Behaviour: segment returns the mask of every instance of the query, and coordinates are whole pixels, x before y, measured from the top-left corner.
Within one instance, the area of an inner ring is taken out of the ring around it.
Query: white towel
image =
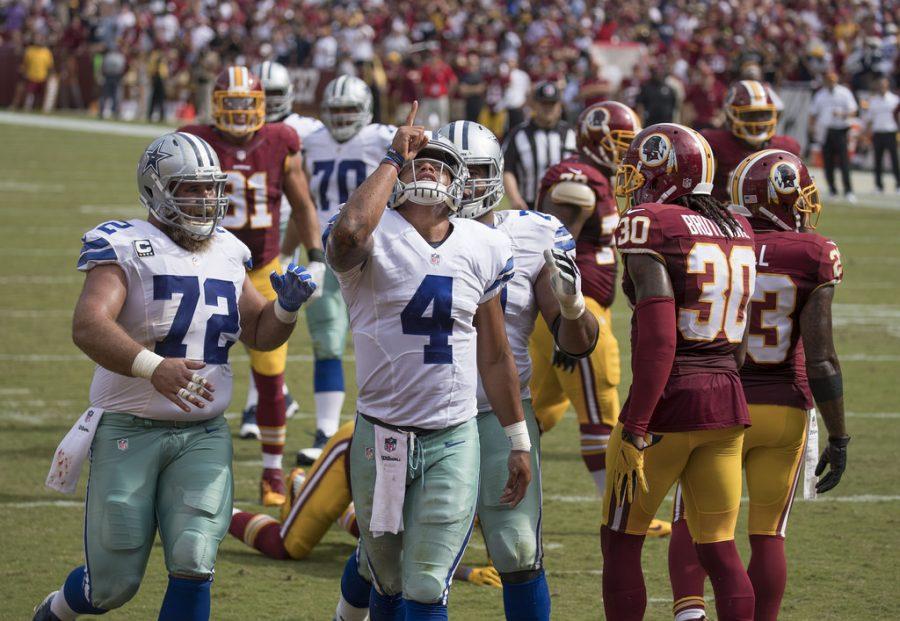
[[[408,457],[408,452],[413,449],[415,438],[413,433],[397,431],[374,424],[375,443],[376,477],[374,490],[372,516],[369,528],[375,538],[387,533],[397,534],[403,530],[403,510],[405,498]]]
[[[68,494],[74,493],[78,483],[83,464],[90,451],[91,445],[103,413],[101,408],[91,407],[84,412],[62,440],[56,450],[51,467],[45,482],[46,487]]]
[[[808,410],[808,433],[806,442],[804,470],[803,491],[803,496],[804,500],[815,500],[817,496],[816,487],[817,478],[815,474],[815,470],[818,460],[818,438],[817,415],[816,408]]]

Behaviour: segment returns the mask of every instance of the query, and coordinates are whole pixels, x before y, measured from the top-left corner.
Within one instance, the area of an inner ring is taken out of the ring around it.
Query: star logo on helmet
[[[142,174],[145,174],[152,169],[157,176],[160,174],[159,167],[160,162],[174,155],[162,150],[163,143],[161,141],[145,152],[145,162],[142,170]]]

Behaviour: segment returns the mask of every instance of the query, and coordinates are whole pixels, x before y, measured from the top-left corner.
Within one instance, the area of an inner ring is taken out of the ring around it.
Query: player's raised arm
[[[391,145],[380,165],[351,195],[332,226],[327,247],[328,261],[335,271],[340,272],[349,270],[364,261],[371,250],[372,240],[371,235],[380,220],[389,200],[400,171],[408,160],[412,159],[429,143],[424,126],[414,125],[418,107],[417,100],[413,105],[404,125],[398,128]]]

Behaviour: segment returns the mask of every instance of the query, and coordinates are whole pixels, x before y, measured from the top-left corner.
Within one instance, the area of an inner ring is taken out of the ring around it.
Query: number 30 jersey
[[[225,229],[217,228],[207,248],[198,253],[192,253],[180,247],[163,232],[145,220],[134,219],[129,221],[109,221],[87,232],[82,239],[83,244],[77,268],[84,273],[99,265],[116,264],[124,271],[127,285],[126,299],[117,321],[129,336],[145,347],[164,357],[186,358],[205,362],[206,366],[196,372],[210,380],[215,388],[214,401],[201,410],[189,404],[191,412],[187,414],[155,390],[149,380],[121,375],[97,365],[90,390],[91,404],[107,411],[124,412],[145,418],[165,420],[208,419],[223,413],[230,402],[233,378],[228,359],[228,350],[240,336],[238,304],[250,259],[250,249]]]
[[[513,273],[512,249],[507,235],[475,221],[454,219],[450,235],[436,248],[426,242],[406,219],[394,210],[387,210],[373,233],[374,247],[366,262],[337,275],[348,308],[355,347],[358,391],[358,411],[392,425],[441,429],[464,422],[476,414],[477,361],[474,316],[479,305],[498,295]]]
[[[733,356],[743,339],[756,277],[756,259],[751,226],[742,215],[733,216],[741,229],[732,237],[726,236],[713,221],[688,208],[666,204],[642,204],[625,212],[617,228],[616,245],[623,255],[647,254],[660,261],[665,267],[672,285],[676,310],[676,352],[670,379],[651,420],[650,429],[654,431],[681,431],[716,428],[749,423],[749,416]],[[632,305],[636,302],[635,287],[627,271],[627,260],[622,289]],[[690,376],[705,374],[702,382],[691,381]],[[728,376],[709,380],[709,374]],[[632,341],[637,326],[632,319]],[[711,391],[715,381],[723,384]],[[627,401],[622,411],[627,413]]]
[[[337,142],[325,126],[307,136],[304,140],[304,153],[311,194],[316,203],[322,232],[328,223],[353,192],[379,165],[396,132],[396,126],[375,123],[363,127],[355,136],[344,142]]]
[[[811,294],[820,287],[838,284],[842,279],[842,267],[839,249],[835,243],[817,234],[774,230],[769,222],[751,218],[754,229],[757,260],[756,288],[752,300],[747,358],[741,370],[741,378],[748,403],[782,405],[804,409],[814,407],[806,376],[800,329],[800,316]]]

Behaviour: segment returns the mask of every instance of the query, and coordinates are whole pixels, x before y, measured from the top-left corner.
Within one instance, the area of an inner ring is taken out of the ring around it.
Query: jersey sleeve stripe
[[[83,245],[81,253],[89,252],[89,251],[102,249],[109,248],[110,244],[108,240],[101,238],[93,240],[83,240]]]
[[[77,267],[80,268],[86,266],[88,262],[97,263],[116,262],[117,258],[115,250],[111,248],[107,249],[87,252],[82,253],[78,260]]]
[[[512,257],[510,257],[498,276],[498,278],[484,291],[487,293],[511,280],[514,274],[514,262]]]
[[[570,236],[567,238],[562,238],[555,241],[554,247],[565,252],[575,249],[576,244],[573,238]]]

